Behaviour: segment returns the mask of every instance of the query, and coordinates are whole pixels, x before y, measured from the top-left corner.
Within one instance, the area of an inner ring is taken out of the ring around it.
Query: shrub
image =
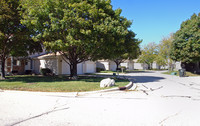
[[[13,70],[12,73],[13,75],[17,75],[18,73],[18,71],[17,70]]]
[[[32,74],[32,70],[27,70],[26,69],[25,74],[28,75]]]
[[[40,71],[42,75],[47,76],[47,75],[51,75],[52,73],[51,69],[47,68],[42,68]]]

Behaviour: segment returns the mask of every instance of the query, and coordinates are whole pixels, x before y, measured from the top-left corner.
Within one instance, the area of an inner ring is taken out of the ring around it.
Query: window
[[[13,60],[13,65],[17,66],[15,65],[17,65],[17,60]]]
[[[18,60],[13,60],[13,65],[16,66],[20,66],[20,61]]]

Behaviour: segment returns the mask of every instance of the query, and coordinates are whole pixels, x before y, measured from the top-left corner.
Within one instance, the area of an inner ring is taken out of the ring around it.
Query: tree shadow
[[[19,76],[9,76],[5,78],[8,78],[4,80],[0,80],[0,82],[19,82],[30,83],[45,82],[55,82],[66,81],[68,80],[67,77],[50,76],[30,76],[23,75]]]
[[[136,80],[136,83],[143,83],[154,82],[158,81],[162,79],[166,79],[162,77],[148,76],[133,76],[132,78]]]
[[[70,81],[75,81],[82,82],[80,81],[87,82],[100,82],[101,80],[109,77],[111,78],[114,76],[79,76],[77,80],[75,80],[69,79],[69,76],[40,76],[23,75],[19,76],[8,76],[7,79],[3,80],[0,80],[0,82],[16,82],[31,83],[46,82],[60,82],[67,81],[65,82]],[[118,82],[120,82],[124,80],[118,79],[115,80]]]
[[[151,71],[126,71],[126,73],[154,73]]]

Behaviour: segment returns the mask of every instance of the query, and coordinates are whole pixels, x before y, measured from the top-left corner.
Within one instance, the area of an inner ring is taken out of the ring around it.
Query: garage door
[[[86,73],[95,73],[95,64],[93,63],[87,63],[86,66]]]

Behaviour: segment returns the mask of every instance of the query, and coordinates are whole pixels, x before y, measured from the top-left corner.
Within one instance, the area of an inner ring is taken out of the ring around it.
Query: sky
[[[123,16],[132,21],[132,23],[131,30],[137,34],[136,38],[142,39],[144,41],[140,45],[145,45],[151,42],[159,43],[162,39],[163,37],[167,37],[171,34],[169,33],[174,33],[179,29],[182,22],[188,19],[195,13],[197,14],[200,13],[200,0],[112,0],[111,4],[112,4],[114,10],[119,8],[123,10],[121,16]]]

